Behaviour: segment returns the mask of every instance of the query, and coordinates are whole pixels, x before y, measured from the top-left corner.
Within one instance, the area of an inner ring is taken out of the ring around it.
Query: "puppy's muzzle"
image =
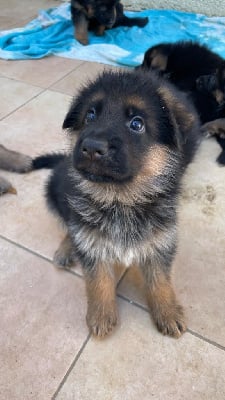
[[[81,145],[81,153],[83,158],[87,160],[96,161],[101,160],[101,158],[106,157],[108,153],[109,148],[108,146],[108,142],[103,140],[98,140],[89,138],[85,138],[87,139],[84,139]]]
[[[111,19],[105,22],[107,23],[105,24],[107,28],[111,29],[115,23],[115,18],[113,18]]]

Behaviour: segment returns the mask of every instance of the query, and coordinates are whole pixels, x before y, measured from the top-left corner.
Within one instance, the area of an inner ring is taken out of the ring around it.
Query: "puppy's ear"
[[[149,69],[153,69],[157,71],[162,73],[166,71],[168,62],[168,55],[164,54],[161,50],[157,48],[152,48],[154,49],[151,49],[146,52],[142,66],[145,68]]]
[[[167,68],[168,60],[168,56],[164,54],[159,51],[155,50],[156,51],[153,51],[151,63],[151,68],[155,69],[161,72],[165,72]]]
[[[70,109],[65,118],[63,123],[62,128],[65,129],[72,128],[73,124],[74,117],[73,112],[74,111]]]
[[[64,120],[62,127],[64,129],[76,129],[80,128],[81,122],[81,114],[82,104],[73,102]]]
[[[188,138],[188,133],[192,130],[194,126],[198,121],[197,116],[194,110],[187,100],[184,101],[182,93],[178,95],[171,90],[167,87],[163,86],[158,89],[158,91],[160,96],[165,103],[167,108],[169,112],[169,117],[172,124],[174,128],[174,132],[175,136],[174,139],[177,146],[181,151],[183,146],[185,144]],[[181,96],[181,98],[178,97]]]

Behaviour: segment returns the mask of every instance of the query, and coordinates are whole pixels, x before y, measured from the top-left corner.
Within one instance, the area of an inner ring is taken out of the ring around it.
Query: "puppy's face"
[[[225,100],[225,63],[221,63],[223,64],[218,69],[215,74],[205,75],[199,77],[196,81],[196,86],[198,90],[204,93],[204,92],[212,95],[215,99],[219,106],[224,106]]]
[[[178,111],[173,110],[173,94],[166,88],[162,88],[155,76],[151,79],[151,74],[146,74],[142,70],[134,73],[126,72],[117,73],[105,72],[93,83],[83,90],[73,103],[64,121],[63,128],[69,128],[72,137],[73,149],[73,166],[86,179],[94,182],[113,183],[118,184],[132,180],[140,174],[158,175],[162,172],[169,161],[170,151],[179,153],[180,132],[178,132],[179,118],[176,114],[185,111],[184,118],[188,119],[188,112],[180,107]]]
[[[94,15],[97,20],[99,24],[103,25],[108,28],[111,28],[114,24],[116,20],[117,13],[116,12],[116,4],[120,1],[118,0],[97,0],[95,1],[94,10]]]

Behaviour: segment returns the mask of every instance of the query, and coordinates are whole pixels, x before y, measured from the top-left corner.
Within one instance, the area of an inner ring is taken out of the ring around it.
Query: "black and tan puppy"
[[[165,43],[152,47],[145,53],[143,62],[141,68],[147,70],[152,70],[156,71],[162,76],[167,79],[177,87],[188,94],[193,102],[199,114],[202,124],[209,123],[205,127],[215,130],[217,124],[212,121],[225,117],[225,60],[205,46],[197,43],[186,41],[188,42]],[[214,133],[224,152],[225,148],[224,139]],[[219,163],[224,164],[224,155],[220,155],[217,160]],[[221,120],[219,125],[221,126]]]
[[[189,41],[185,42],[170,43],[164,43],[155,46],[146,51],[141,68],[148,70],[152,70],[156,71],[166,78],[178,88],[183,91],[189,94],[197,109],[202,123],[204,123],[220,117],[222,112],[225,112],[218,103],[217,99],[211,91],[206,91],[200,90],[199,84],[197,84],[199,78],[204,75],[215,75],[216,71],[223,66],[224,60],[218,55],[205,46],[197,43]]]
[[[123,6],[120,2],[120,0],[71,0],[71,11],[72,19],[75,29],[75,37],[81,44],[86,45],[88,44],[88,30],[94,31],[96,35],[100,36],[104,34],[105,29],[108,29],[119,26],[125,26],[130,27],[135,26],[144,27],[148,22],[148,18],[129,18],[124,15],[123,10]]]
[[[0,169],[7,170],[5,171],[17,172],[22,173],[30,171],[33,169],[32,163],[32,159],[30,156],[22,154],[8,149],[2,145],[0,145]],[[10,182],[1,176],[0,177],[0,195],[5,194],[3,193],[8,193],[17,194],[16,189],[12,186]]]
[[[65,119],[63,126],[70,133],[71,145],[70,153],[56,167],[47,185],[47,198],[50,208],[62,218],[67,228],[67,235],[56,252],[54,259],[55,263],[62,266],[68,266],[77,260],[81,263],[86,283],[88,305],[87,316],[87,323],[91,333],[96,336],[103,337],[109,333],[117,323],[117,311],[115,290],[114,265],[120,263],[128,267],[133,264],[138,265],[145,279],[147,299],[152,317],[159,331],[170,336],[178,337],[187,329],[182,308],[178,302],[171,281],[171,268],[176,249],[176,214],[181,178],[187,165],[192,159],[200,140],[198,118],[192,106],[180,92],[153,74],[138,72],[105,72],[86,88],[75,98]]]

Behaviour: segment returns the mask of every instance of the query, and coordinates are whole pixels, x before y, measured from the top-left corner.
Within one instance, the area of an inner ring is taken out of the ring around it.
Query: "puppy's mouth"
[[[82,168],[78,166],[74,166],[82,176],[86,179],[92,182],[101,183],[110,183],[119,184],[127,182],[131,180],[132,176],[126,173],[117,172],[116,170],[111,170],[111,171],[106,168],[94,168],[94,166],[93,166],[89,168]]]
[[[87,171],[81,170],[79,171],[84,178],[92,182],[99,183],[117,183],[121,182],[121,181],[112,176],[108,175],[97,175]]]
[[[87,163],[83,163],[82,161],[78,162],[74,161],[74,167],[83,177],[83,178],[92,182],[101,183],[111,183],[118,184],[126,182],[131,180],[132,177],[127,170],[123,170],[122,165],[121,167],[117,166],[98,165],[98,163],[90,162],[88,166]]]
[[[106,18],[102,17],[98,19],[100,20],[98,21],[100,24],[105,26],[106,28],[111,29],[114,25],[116,21],[116,14],[114,11],[114,15],[110,18]]]
[[[106,28],[111,29],[115,23],[115,19],[114,21],[111,21],[105,24]]]

